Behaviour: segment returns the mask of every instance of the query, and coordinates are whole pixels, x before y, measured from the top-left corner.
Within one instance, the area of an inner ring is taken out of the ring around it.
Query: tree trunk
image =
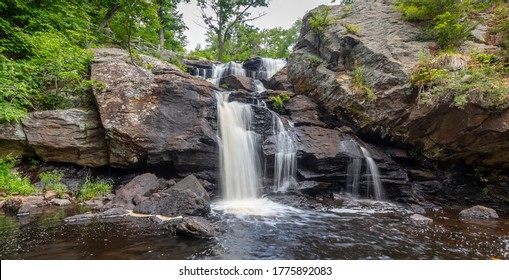
[[[101,23],[98,28],[98,31],[99,33],[105,28],[109,21],[113,16],[120,6],[118,3],[115,3],[108,11],[104,17]]]
[[[218,49],[219,47],[218,54],[218,60],[219,62],[223,62],[224,43],[224,41],[221,35],[219,35],[218,38]]]
[[[165,35],[164,34],[164,20],[163,15],[164,17],[163,10],[163,3],[161,0],[159,3],[160,6],[158,10],[158,15],[161,26],[159,29],[159,49],[160,51],[164,50]]]

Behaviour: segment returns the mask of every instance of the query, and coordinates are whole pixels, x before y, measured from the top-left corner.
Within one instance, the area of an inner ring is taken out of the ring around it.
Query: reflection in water
[[[221,234],[213,240],[199,240],[174,236],[163,226],[159,226],[144,218],[129,218],[108,222],[71,225],[61,223],[63,217],[84,211],[84,209],[66,208],[52,208],[38,215],[30,216],[28,221],[21,221],[16,217],[0,215],[0,258],[5,259],[238,259],[470,259],[509,258],[509,220],[504,217],[495,222],[466,223],[456,219],[457,212],[436,213],[429,216],[435,221],[431,227],[414,227],[408,221],[409,212],[403,208],[387,202],[365,200],[346,203],[340,208],[314,209],[298,207],[291,207],[265,199],[257,199],[250,201],[213,202],[211,219],[221,230]]]

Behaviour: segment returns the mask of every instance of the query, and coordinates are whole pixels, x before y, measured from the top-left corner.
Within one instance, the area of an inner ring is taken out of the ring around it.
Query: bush
[[[369,102],[374,102],[377,98],[371,87],[367,84],[365,76],[365,67],[363,66],[358,65],[357,61],[355,61],[353,72],[354,72],[354,83],[353,87],[354,91],[364,94]]]
[[[272,95],[267,98],[271,101],[273,101],[272,106],[272,108],[276,111],[280,113],[284,113],[285,111],[283,104],[289,100],[290,98],[287,94],[283,93],[284,94],[276,95]]]
[[[461,17],[462,17],[461,13],[454,14],[450,12],[446,12],[441,14],[434,18],[435,25],[433,29],[433,34],[436,39],[438,44],[444,48],[445,50],[449,50],[460,46],[463,41],[468,37],[473,27],[468,23],[461,23]]]
[[[312,31],[316,34],[320,34],[325,28],[333,23],[333,19],[330,16],[331,8],[327,6],[324,7],[317,11],[312,12],[311,15],[308,20],[309,25]]]
[[[395,0],[394,3],[396,10],[402,13],[403,19],[411,21],[421,21],[432,20],[437,16],[447,11],[454,13],[461,12],[461,6],[459,0]]]
[[[56,170],[52,170],[54,171],[47,171],[40,174],[39,177],[43,186],[44,191],[51,190],[55,190],[59,198],[64,198],[66,193],[68,190],[67,186],[61,183],[61,179],[63,178],[64,174],[63,172]]]
[[[15,160],[9,157],[4,159],[0,159],[0,191],[2,191],[9,195],[16,193],[23,195],[28,195],[37,192],[37,190],[30,182],[27,178],[22,178],[20,174],[11,170],[15,165]]]
[[[89,176],[87,176],[85,181],[81,189],[79,190],[78,197],[80,201],[84,201],[99,197],[105,196],[111,192],[112,186],[112,182],[108,180],[100,179],[93,179]]]
[[[316,68],[317,67],[321,64],[322,60],[319,56],[314,55],[310,55],[309,58],[309,60],[312,66]]]

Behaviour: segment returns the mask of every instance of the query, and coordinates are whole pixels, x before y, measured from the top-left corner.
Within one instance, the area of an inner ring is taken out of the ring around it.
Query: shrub
[[[30,182],[27,178],[22,178],[20,174],[11,170],[15,164],[15,160],[9,157],[4,159],[0,159],[0,191],[4,191],[6,194],[10,195],[14,193],[17,193],[21,195],[28,195],[37,192],[37,190]]]
[[[284,113],[285,111],[283,104],[289,100],[290,98],[287,94],[283,93],[284,94],[276,95],[272,95],[267,98],[272,101],[273,101],[272,108],[276,111],[280,113]]]
[[[353,87],[354,91],[364,94],[368,101],[370,102],[374,102],[377,98],[371,87],[367,84],[365,76],[365,67],[360,65],[359,66],[356,60],[353,68],[354,76],[354,83]]]
[[[411,21],[421,21],[432,20],[437,16],[447,11],[451,12],[456,13],[461,11],[461,6],[458,0],[394,0],[394,5],[397,10],[402,13],[403,19]]]
[[[433,34],[436,39],[438,44],[444,48],[444,49],[449,50],[460,46],[463,41],[468,37],[473,26],[471,26],[468,22],[462,23],[461,21],[462,13],[457,13],[455,14],[448,11],[439,15],[434,18],[435,25],[433,29]]]
[[[314,55],[310,55],[309,58],[309,60],[312,66],[316,68],[317,67],[321,64],[322,60],[319,56]]]
[[[78,197],[80,201],[84,201],[99,197],[105,196],[111,192],[112,186],[112,182],[108,180],[100,179],[93,179],[89,176],[87,176],[84,183],[78,193]]]
[[[315,34],[320,34],[323,30],[324,32],[325,28],[333,23],[333,19],[330,16],[331,8],[327,6],[324,7],[317,11],[312,12],[311,15],[308,20],[309,25],[311,29]]]
[[[60,198],[64,198],[66,193],[68,190],[67,186],[61,183],[61,179],[63,178],[64,174],[63,172],[56,170],[52,170],[54,171],[47,171],[40,174],[39,177],[41,180],[41,182],[45,191],[50,190],[55,190],[58,197]]]

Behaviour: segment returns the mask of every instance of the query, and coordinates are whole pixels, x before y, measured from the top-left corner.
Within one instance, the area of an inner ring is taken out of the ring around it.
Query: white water
[[[359,186],[360,176],[362,164],[362,159],[360,158],[351,158],[348,164],[347,169],[347,190],[351,193],[356,196],[360,196]]]
[[[277,191],[284,192],[297,181],[295,180],[297,160],[295,144],[287,131],[278,115],[272,111],[272,121],[273,135],[275,136],[276,146],[276,150],[274,166],[274,190]]]
[[[212,70],[211,82],[218,87],[219,87],[220,79],[230,75],[244,76],[248,76],[246,71],[243,67],[243,65],[232,61],[225,64],[221,64],[213,65]]]
[[[263,84],[260,80],[254,80],[254,83],[253,81],[255,88],[256,92],[259,93],[266,91],[266,89]]]
[[[258,198],[261,178],[260,149],[260,137],[257,133],[250,131],[252,116],[251,105],[234,102],[228,102],[229,93],[221,94],[216,95],[217,101],[217,110],[219,127],[220,145],[220,169],[221,185],[224,199],[228,201],[239,200],[246,200]]]
[[[362,147],[360,147],[361,150],[366,160],[367,166],[367,176],[371,178],[368,181],[368,190],[373,189],[374,194],[374,198],[377,200],[382,200],[384,197],[382,186],[382,184],[380,180],[380,176],[378,168],[375,162],[371,156],[368,150]]]
[[[259,69],[256,73],[256,78],[259,79],[268,79],[275,75],[275,74],[283,68],[286,64],[287,63],[285,59],[280,59],[262,58],[261,61],[261,69]]]

